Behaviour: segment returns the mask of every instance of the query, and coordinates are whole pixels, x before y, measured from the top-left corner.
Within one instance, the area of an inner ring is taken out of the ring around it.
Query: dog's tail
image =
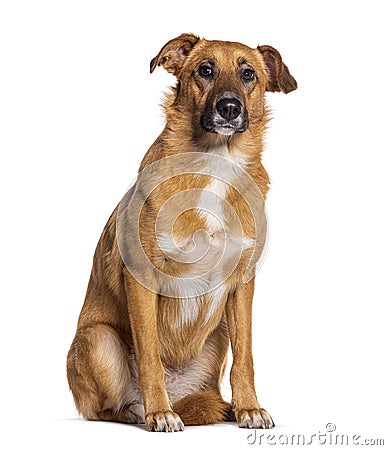
[[[173,406],[174,410],[181,418],[185,425],[204,425],[230,421],[236,421],[234,414],[232,411],[230,403],[224,401],[220,394],[213,391],[205,391],[189,395],[178,401]]]

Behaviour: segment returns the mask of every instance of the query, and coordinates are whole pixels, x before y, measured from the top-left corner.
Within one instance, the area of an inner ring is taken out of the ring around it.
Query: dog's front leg
[[[148,431],[179,431],[184,429],[183,424],[179,416],[172,411],[164,381],[164,370],[160,356],[157,326],[158,295],[146,289],[133,279],[129,273],[125,273],[125,283],[128,302],[128,307],[137,363],[139,371],[139,382],[143,397],[145,412],[145,426]]]
[[[230,378],[232,390],[232,406],[235,412],[237,422],[240,427],[257,428],[272,428],[274,424],[270,415],[259,405],[256,394],[254,384],[254,375],[252,349],[252,303],[254,288],[254,279],[246,284],[241,283],[233,293],[229,295],[226,307],[226,312],[229,332],[233,356],[233,361]]]

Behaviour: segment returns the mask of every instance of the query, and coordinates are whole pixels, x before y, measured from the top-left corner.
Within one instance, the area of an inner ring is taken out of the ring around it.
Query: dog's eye
[[[242,70],[242,75],[241,75],[244,82],[249,82],[253,80],[255,76],[255,73],[253,69],[249,68],[246,68]]]
[[[211,67],[206,65],[201,65],[198,70],[198,74],[203,78],[211,78],[213,74],[213,71]]]

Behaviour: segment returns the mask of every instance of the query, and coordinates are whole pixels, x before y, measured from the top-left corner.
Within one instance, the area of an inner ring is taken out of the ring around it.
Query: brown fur
[[[195,316],[191,311],[186,299],[170,298],[143,286],[126,267],[125,249],[129,249],[130,258],[138,258],[131,251],[131,239],[120,226],[122,217],[127,224],[133,221],[133,211],[124,201],[115,210],[106,225],[97,246],[85,301],[79,318],[77,331],[68,355],[67,368],[69,384],[78,410],[86,419],[119,421],[128,423],[144,422],[147,430],[170,431],[184,429],[179,417],[188,425],[217,423],[235,417],[239,426],[271,428],[274,424],[268,413],[260,407],[255,394],[252,352],[251,315],[254,279],[244,283],[243,274],[253,253],[251,249],[244,250],[240,261],[221,288],[218,302],[209,294],[201,296]],[[225,196],[240,220],[244,237],[257,240],[260,254],[265,240],[264,200],[268,190],[269,178],[261,162],[262,144],[268,117],[264,96],[266,91],[282,91],[286,93],[296,88],[296,83],[276,50],[266,45],[253,49],[238,43],[204,40],[190,34],[184,34],[167,43],[151,63],[151,72],[160,65],[177,77],[177,84],[165,101],[166,127],[148,151],[141,164],[140,171],[153,167],[151,163],[167,161],[165,169],[170,170],[166,157],[179,154],[205,155],[221,147],[232,157],[244,158],[245,169],[262,194],[262,198],[250,198],[251,187],[247,179],[242,179],[239,191],[228,187]],[[181,174],[162,182],[150,193],[139,215],[139,238],[145,253],[156,267],[172,277],[188,275],[190,266],[167,257],[159,247],[155,232],[159,210],[167,208],[166,218],[175,213],[173,206],[167,206],[166,201],[181,192],[193,192],[191,200],[198,202],[202,191],[211,181],[211,175],[186,173],[183,166]],[[220,137],[218,133],[206,131],[200,124],[203,111],[213,108],[215,103],[226,92],[239,96],[250,125],[242,132]],[[194,232],[208,228],[207,218],[192,208],[179,215],[173,225],[174,240],[186,244]],[[222,399],[220,390],[229,342],[232,348],[233,360],[231,375],[233,417],[231,405]],[[214,77],[210,80],[201,79],[198,70],[204,60],[214,62]],[[256,79],[246,84],[241,81],[241,69],[248,66],[254,70]],[[258,205],[260,235],[255,234],[256,226],[250,207],[250,201]],[[139,172],[139,180],[131,195],[141,192],[149,180],[142,181]],[[153,286],[157,282],[153,272],[144,267],[144,275]],[[184,313],[189,314],[189,320],[184,321]],[[230,234],[236,232],[231,224]],[[155,173],[150,180],[160,175]]]

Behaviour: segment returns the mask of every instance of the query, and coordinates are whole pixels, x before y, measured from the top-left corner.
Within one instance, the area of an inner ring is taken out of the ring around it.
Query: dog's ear
[[[178,75],[183,65],[184,61],[191,51],[194,46],[199,40],[199,38],[193,34],[182,34],[178,37],[171,40],[162,48],[157,56],[151,60],[150,67],[150,72],[152,73],[156,67],[161,65],[169,72],[175,75]]]
[[[269,80],[267,84],[267,91],[274,92],[280,92],[288,93],[296,89],[297,89],[297,82],[290,73],[287,67],[283,62],[280,53],[274,48],[270,46],[264,45],[262,46],[258,46],[258,49],[263,56],[267,71],[269,76]]]

